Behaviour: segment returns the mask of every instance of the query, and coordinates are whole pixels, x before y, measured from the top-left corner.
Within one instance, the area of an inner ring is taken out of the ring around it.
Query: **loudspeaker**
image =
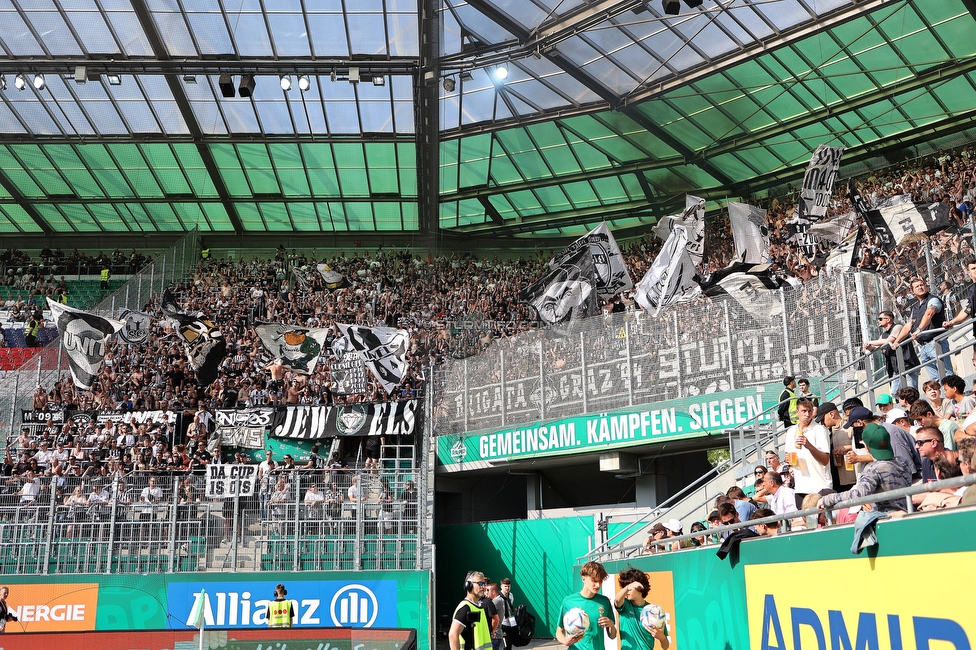
[[[241,76],[238,92],[240,97],[252,97],[255,86],[254,76],[248,74]]]
[[[695,8],[702,5],[703,4],[703,0],[684,0],[686,5],[690,8]]]
[[[663,9],[665,14],[672,15],[678,15],[680,11],[680,0],[663,0]]]
[[[219,79],[219,86],[222,96],[226,98],[231,98],[235,97],[235,89],[233,81],[233,77],[229,74],[222,74]]]

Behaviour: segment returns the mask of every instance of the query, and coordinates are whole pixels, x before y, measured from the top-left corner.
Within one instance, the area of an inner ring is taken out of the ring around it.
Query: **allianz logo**
[[[271,599],[252,600],[251,591],[233,592],[207,591],[204,604],[204,619],[207,627],[266,626],[266,608]],[[339,627],[370,627],[375,623],[379,610],[378,599],[372,590],[362,584],[350,584],[340,588],[332,597],[328,612],[332,625]],[[290,599],[296,611],[298,625],[322,625],[322,600],[317,598]],[[197,591],[187,612],[191,611],[201,597],[201,592]]]

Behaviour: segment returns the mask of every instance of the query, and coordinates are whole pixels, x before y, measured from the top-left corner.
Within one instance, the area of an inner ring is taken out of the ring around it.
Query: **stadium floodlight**
[[[310,78],[306,75],[298,75],[298,85],[299,89],[303,92],[307,91],[310,87]]]
[[[385,86],[386,76],[377,75],[372,77],[372,82],[374,86]]]
[[[497,80],[504,81],[508,76],[508,70],[506,65],[498,65],[495,70],[494,75]]]
[[[0,91],[5,91],[7,88],[7,81],[5,76],[6,75],[0,74]]]
[[[38,73],[34,75],[33,84],[36,90],[43,90],[46,86],[46,82],[43,74]]]
[[[18,74],[15,78],[15,86],[18,90],[23,91],[26,87],[27,83],[25,78],[23,74]]]
[[[285,91],[289,91],[292,87],[292,80],[290,75],[282,75],[280,78],[280,85],[281,89]]]
[[[106,74],[106,78],[110,86],[111,84],[116,86],[121,85],[122,81],[121,75],[117,74]]]
[[[449,93],[454,91],[456,86],[455,80],[451,77],[446,77],[443,81],[442,85],[444,90]]]

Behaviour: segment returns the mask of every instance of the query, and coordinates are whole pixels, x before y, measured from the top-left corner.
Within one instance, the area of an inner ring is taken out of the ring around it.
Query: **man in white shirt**
[[[763,483],[766,494],[766,504],[774,513],[780,515],[796,511],[797,509],[796,499],[794,490],[784,485],[782,475],[777,472],[767,472],[763,479]]]
[[[797,423],[787,430],[785,438],[785,451],[789,454],[795,451],[796,463],[790,463],[793,467],[794,488],[796,495],[796,506],[800,508],[803,498],[808,494],[816,494],[825,489],[832,489],[832,479],[830,471],[830,433],[824,426],[814,422],[815,408],[810,400],[802,399],[797,402]]]

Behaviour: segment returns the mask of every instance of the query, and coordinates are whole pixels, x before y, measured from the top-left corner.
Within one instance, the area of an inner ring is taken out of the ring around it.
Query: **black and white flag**
[[[676,225],[682,226],[686,229],[688,242],[686,247],[693,263],[697,266],[701,264],[704,257],[705,223],[704,219],[705,211],[705,203],[704,199],[691,195],[686,195],[686,207],[682,214],[669,216],[661,218],[653,228],[655,235],[659,238],[666,241]]]
[[[735,249],[735,260],[749,264],[764,264],[770,262],[770,247],[767,211],[754,206],[730,201],[728,207]]]
[[[164,308],[165,316],[177,324],[177,333],[184,345],[189,364],[196,374],[198,385],[206,387],[213,383],[218,373],[219,365],[226,355],[226,342],[221,331],[208,319],[202,313],[186,314]]]
[[[73,380],[76,387],[86,390],[90,389],[98,372],[103,365],[108,339],[124,326],[123,322],[82,311],[54,301],[48,297],[47,302],[62,340],[63,347],[68,357]]]
[[[120,315],[120,320],[124,321],[124,326],[119,332],[119,338],[126,343],[131,344],[142,344],[148,339],[153,319],[151,315],[147,313],[126,308],[121,310]]]
[[[877,241],[879,246],[886,252],[890,253],[896,246],[895,236],[889,227],[880,211],[869,207],[866,200],[860,192],[854,180],[850,179],[847,186],[847,198],[857,214],[863,219]]]
[[[580,250],[588,247],[592,257],[596,276],[598,296],[606,298],[611,297],[633,288],[633,282],[626,267],[622,254],[605,221],[584,236],[574,242],[557,254],[549,263],[550,268],[560,267]]]
[[[913,241],[924,239],[926,235],[935,233],[952,225],[950,217],[951,208],[948,203],[938,202],[913,203],[909,194],[893,197],[879,206],[877,210],[881,215],[892,235],[895,245],[900,245]]]
[[[328,330],[324,328],[309,328],[283,324],[261,323],[253,327],[271,357],[297,373],[307,375],[312,373],[325,346]]]
[[[809,232],[816,237],[838,244],[844,241],[850,233],[852,228],[856,223],[856,217],[854,212],[849,212],[827,220],[822,220],[810,226]]]
[[[565,259],[563,263],[524,289],[520,297],[521,301],[534,307],[540,320],[551,325],[564,323],[596,315],[599,311],[593,256],[588,248],[582,247]]]
[[[855,231],[851,232],[840,244],[833,248],[827,257],[824,266],[841,270],[856,266],[859,261],[861,244],[863,240],[863,231],[859,226]]]
[[[808,167],[805,173],[798,203],[798,209],[808,218],[816,220],[825,216],[829,206],[831,196],[843,153],[845,147],[833,147],[820,144],[813,154]]]
[[[279,438],[306,439],[317,439],[341,436],[406,436],[414,433],[417,422],[419,400],[404,400],[393,402],[349,404],[326,406],[290,406],[275,411],[275,416],[270,435]]]
[[[661,251],[639,284],[634,298],[642,308],[656,316],[666,306],[694,300],[700,293],[700,288],[696,281],[696,268],[687,249],[688,235],[684,226],[675,224]]]
[[[807,257],[813,257],[816,251],[816,239],[810,231],[811,225],[811,221],[805,217],[799,209],[796,209],[792,218],[785,223],[786,237],[786,241],[793,243],[802,250]]]
[[[402,380],[407,370],[406,354],[409,348],[409,334],[406,330],[384,327],[368,327],[353,325],[337,324],[349,348],[358,351],[363,358],[366,366],[389,395]]]
[[[706,295],[718,297],[724,294],[731,296],[743,309],[759,322],[768,322],[770,318],[780,316],[783,312],[779,295],[776,290],[780,283],[770,272],[768,265],[751,266],[740,264],[734,264],[728,269],[729,273],[717,272],[703,289]]]
[[[335,359],[329,365],[329,370],[332,381],[332,392],[339,394],[362,394],[366,392],[368,387],[367,380],[367,371],[364,358],[343,336],[333,340],[332,349]]]

